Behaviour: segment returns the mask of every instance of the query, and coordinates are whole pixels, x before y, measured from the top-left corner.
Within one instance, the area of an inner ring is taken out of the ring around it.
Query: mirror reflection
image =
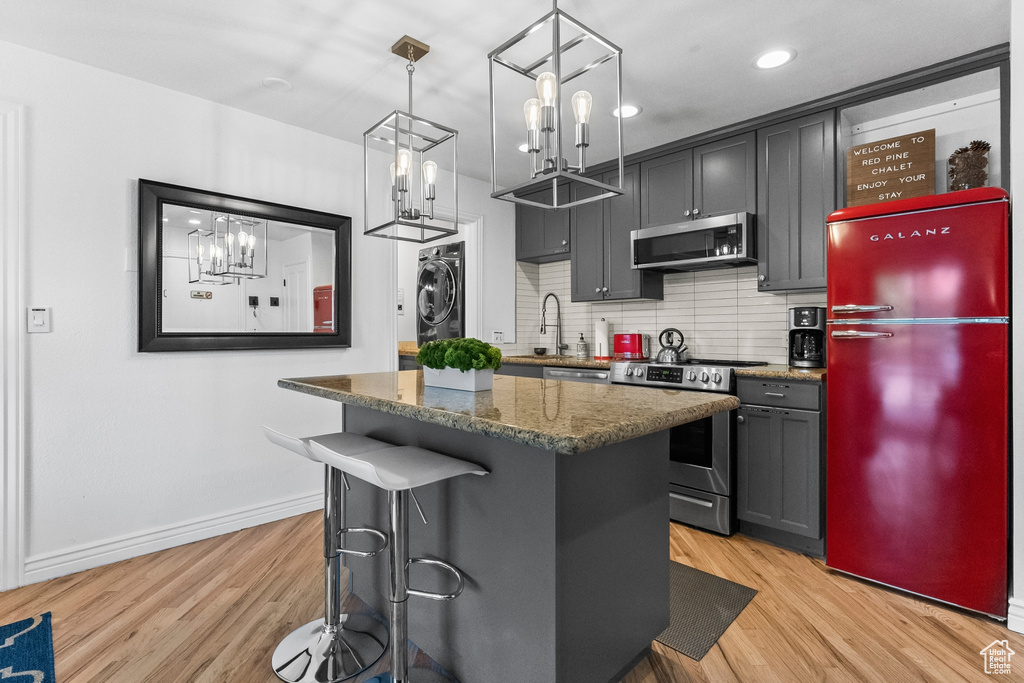
[[[335,267],[333,230],[241,215],[223,211],[166,203],[162,207],[162,332],[281,333],[329,333],[335,330],[333,295]]]
[[[335,347],[349,347],[351,338],[351,217],[141,179],[138,183],[139,209],[139,352]]]

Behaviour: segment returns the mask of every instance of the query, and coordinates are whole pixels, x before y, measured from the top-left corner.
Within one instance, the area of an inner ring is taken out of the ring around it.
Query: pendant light
[[[548,209],[572,207],[622,194],[623,157],[621,119],[610,114],[621,106],[621,49],[560,10],[554,0],[551,11],[487,55],[489,62],[492,197]],[[589,158],[615,163],[618,171],[613,183],[605,183],[601,176],[587,177]],[[607,115],[594,117],[594,101],[598,101]]]
[[[395,110],[364,133],[364,234],[405,241],[424,243],[458,233],[458,179],[457,131],[413,114],[413,77],[416,62],[429,52],[429,46],[405,35],[390,49],[393,53],[406,58],[409,88],[408,111]]]

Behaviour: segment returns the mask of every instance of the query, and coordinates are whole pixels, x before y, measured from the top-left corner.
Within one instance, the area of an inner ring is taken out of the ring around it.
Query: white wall
[[[1013,502],[1011,520],[1012,537],[1010,548],[1012,569],[1008,627],[1024,634],[1024,428],[1024,403],[1018,397],[1011,406],[1011,420],[1019,427],[1011,431],[1013,438],[1011,446],[1012,464],[1011,498]],[[1011,63],[1010,67],[1011,119],[1014,123],[1011,127],[1011,208],[1018,197],[1024,201],[1024,6],[1014,2],[1011,8]],[[1011,335],[1012,341],[1011,387],[1024,387],[1024,331],[1016,329],[1019,321],[1024,320],[1024,278],[1019,272],[1012,279]],[[1024,264],[1024,241],[1018,238],[1012,241],[1011,264]]]
[[[258,429],[263,422],[298,434],[340,429],[341,405],[277,389],[278,377],[384,370],[395,351],[380,341],[394,323],[384,295],[390,255],[387,241],[362,237],[362,160],[360,147],[144,83],[12,45],[0,42],[0,99],[25,105],[25,230],[23,270],[26,304],[53,308],[53,333],[24,336],[26,496],[26,582],[34,581],[317,507],[321,493],[320,469],[267,443]],[[316,350],[143,354],[137,353],[136,182],[139,177],[353,216],[353,344],[349,350]]]

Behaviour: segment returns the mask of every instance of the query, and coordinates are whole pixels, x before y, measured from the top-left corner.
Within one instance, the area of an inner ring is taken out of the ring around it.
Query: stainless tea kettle
[[[678,329],[672,328],[667,328],[660,333],[658,340],[661,346],[656,358],[656,362],[663,363],[681,363],[684,359],[684,353],[688,347],[684,343],[684,338],[682,333]],[[674,335],[678,335],[679,339],[678,344],[674,344]]]

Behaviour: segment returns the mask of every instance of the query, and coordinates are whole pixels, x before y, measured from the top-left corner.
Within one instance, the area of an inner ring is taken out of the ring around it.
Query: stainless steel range
[[[736,411],[730,411],[670,429],[670,473],[669,492],[670,519],[728,535],[735,530],[735,508],[732,494],[735,487],[736,435]],[[665,389],[689,390],[736,394],[734,368],[765,365],[765,362],[697,359],[687,359],[678,363],[616,361],[611,363],[611,382]]]

